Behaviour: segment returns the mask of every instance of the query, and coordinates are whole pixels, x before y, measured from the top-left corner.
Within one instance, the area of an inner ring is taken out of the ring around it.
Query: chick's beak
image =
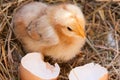
[[[85,38],[85,32],[83,27],[79,25],[78,24],[76,31],[77,34],[83,38]]]

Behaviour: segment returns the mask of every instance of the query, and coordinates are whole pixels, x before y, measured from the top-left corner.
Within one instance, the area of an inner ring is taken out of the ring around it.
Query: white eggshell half
[[[59,74],[60,70],[59,66],[56,62],[55,66],[53,66],[46,62],[44,62],[43,57],[41,53],[37,53],[36,52],[32,53],[29,53],[22,58],[20,67],[20,71],[21,79],[24,80],[52,80],[57,78]]]
[[[71,70],[69,76],[69,80],[108,80],[108,73],[107,69],[98,64],[90,63],[89,64],[85,64],[87,65],[77,67]]]

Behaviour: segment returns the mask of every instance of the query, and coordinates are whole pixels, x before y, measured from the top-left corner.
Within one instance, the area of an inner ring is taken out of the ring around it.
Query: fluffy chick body
[[[42,52],[44,56],[45,55],[53,57],[55,59],[66,61],[71,59],[77,55],[84,44],[85,42],[85,32],[84,34],[85,21],[84,17],[81,11],[77,6],[70,4],[63,4],[51,6],[40,2],[33,2],[28,4],[27,4],[20,8],[15,14],[13,18],[14,30],[15,33],[17,37],[22,43],[25,48],[28,52]],[[82,31],[81,29],[82,34],[80,33],[79,35],[79,32],[75,26],[80,26],[82,27]],[[70,32],[73,30],[75,32]],[[74,26],[75,27],[72,27],[70,26]],[[70,29],[69,26],[71,27]],[[74,29],[71,29],[72,28]]]

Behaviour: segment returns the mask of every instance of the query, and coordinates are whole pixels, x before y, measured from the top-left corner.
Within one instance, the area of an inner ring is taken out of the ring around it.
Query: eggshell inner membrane
[[[30,53],[28,54],[22,58],[21,63],[23,67],[24,68],[30,72],[34,75],[42,79],[48,80],[57,78],[58,74],[59,76],[60,69],[58,64],[56,63],[55,62],[55,66],[53,66],[48,63],[44,62],[43,58],[41,54],[42,53]]]
[[[100,66],[99,64],[98,64],[91,63],[87,64],[83,66],[77,67],[71,70],[70,74],[69,75],[69,80],[107,80],[108,78],[108,72],[106,68]]]

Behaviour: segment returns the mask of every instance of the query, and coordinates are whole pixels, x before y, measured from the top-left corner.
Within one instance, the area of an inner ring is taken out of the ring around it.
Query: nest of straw
[[[92,62],[98,63],[107,68],[109,72],[109,80],[120,80],[120,3],[118,2],[100,2],[92,0],[93,1],[89,0],[37,0],[49,4],[65,3],[66,2],[76,4],[82,8],[86,19],[86,30],[87,38],[85,46],[83,48],[81,53],[73,59],[72,60],[65,63],[60,63],[59,61],[59,64],[61,68],[61,72],[58,80],[68,80],[68,77],[67,77],[71,69],[77,66],[83,65],[87,63]],[[26,2],[31,2],[35,0],[0,0],[0,80],[19,80],[20,78],[18,72],[18,67],[20,63],[21,58],[25,55],[25,52],[23,48],[22,49],[22,44],[16,39],[11,28],[12,25],[11,24],[14,11],[22,4]],[[51,63],[55,63],[55,61],[47,57],[46,60],[47,61]]]

